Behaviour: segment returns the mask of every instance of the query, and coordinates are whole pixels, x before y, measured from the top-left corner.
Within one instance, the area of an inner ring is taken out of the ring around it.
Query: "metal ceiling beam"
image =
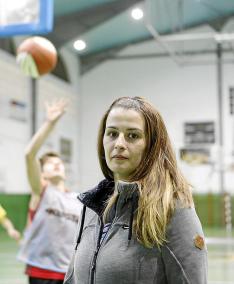
[[[123,55],[116,55],[117,51],[113,49],[111,53],[111,51],[107,54],[104,57],[104,54],[99,56],[98,58],[96,57],[93,59],[90,58],[82,61],[82,70],[81,74],[83,75],[98,65],[106,61],[107,60],[114,60],[118,61],[125,60],[131,60],[159,58],[163,58],[168,57],[168,53],[164,52],[165,53],[151,53],[145,54]],[[183,53],[183,57],[187,57],[187,56],[191,59],[192,56],[209,55],[207,54],[212,55],[211,54],[215,55],[216,51],[215,49],[203,49],[199,50],[195,50],[185,51]],[[215,65],[217,61],[213,60],[214,61],[208,60],[201,60],[201,59],[197,61],[187,61],[185,60],[181,62],[180,66],[201,65]],[[224,48],[222,53],[229,54],[234,54],[234,52],[232,48]],[[225,64],[234,64],[234,59],[227,59],[223,60],[224,65]]]
[[[46,37],[54,43],[57,48],[61,47],[65,44],[98,25],[106,21],[127,9],[142,0],[119,0],[113,2],[107,3],[89,8],[84,10],[57,17],[55,17],[54,30]]]
[[[215,20],[211,21],[208,22],[209,25],[215,30],[219,32],[221,32],[224,26],[229,19],[234,16],[234,13],[233,15],[225,16],[223,16]]]
[[[94,52],[89,54],[80,55],[81,58],[90,57],[94,58],[96,54],[98,56],[102,53],[106,53],[116,48],[120,49],[120,50],[128,46],[128,45],[137,44],[145,42],[152,40],[152,36],[148,36],[142,38],[142,37],[132,41],[127,42],[129,43],[119,44],[118,46],[114,46],[108,47],[104,49],[101,51]],[[184,31],[197,27],[201,27],[205,25],[210,25],[213,29],[219,31],[213,27],[215,27],[220,26],[221,22],[223,24],[222,27],[230,18],[234,17],[234,13],[233,15],[223,17],[215,20],[209,21],[199,24],[193,24],[185,27]],[[171,34],[173,38],[173,33],[163,33],[159,35],[161,35],[165,37],[165,39],[168,34],[168,41],[170,41],[170,36]],[[183,37],[183,34],[181,32],[180,36]],[[201,40],[203,38],[204,40],[203,36],[201,36]],[[185,38],[187,36],[185,35],[184,35]],[[195,36],[193,37],[196,37],[196,33]]]
[[[161,53],[151,53],[145,54],[123,55],[116,55],[117,50],[112,50],[105,54],[99,54],[99,56],[94,58],[95,59],[90,58],[83,59],[82,64],[82,72],[81,74],[83,75],[95,67],[99,64],[100,64],[107,60],[114,60],[118,61],[125,60],[131,60],[159,58],[164,58],[169,56],[167,52]],[[189,57],[191,60],[191,57],[196,56],[216,54],[216,50],[214,49],[203,49],[199,50],[194,50],[184,51],[183,56],[184,57]],[[198,59],[200,60],[196,61],[185,60],[181,62],[180,66],[201,65],[214,65],[216,64],[215,57],[214,60],[204,60]],[[233,49],[231,48],[223,48],[223,53],[233,55],[234,53]],[[234,64],[234,59],[229,58],[229,59],[222,60],[224,64]]]
[[[164,58],[169,56],[167,52],[154,52],[156,53],[151,53],[143,54],[145,53],[139,54],[119,55],[114,55],[108,58],[108,59],[115,60],[128,60],[145,59],[160,58]],[[214,49],[206,49],[194,50],[190,50],[184,51],[183,56],[189,56],[187,57],[196,56],[212,54],[215,55],[217,51],[216,51],[215,47]],[[228,54],[234,55],[234,52],[232,48],[223,48],[223,53]],[[228,61],[230,61],[229,58]]]
[[[133,41],[116,46],[107,48],[104,50],[89,54],[85,55],[85,54],[80,56],[81,60],[81,73],[84,74],[89,71],[100,63],[104,61],[114,57],[116,53],[120,51],[130,45],[142,43],[147,41],[152,40],[152,37],[147,37],[143,38],[140,38]],[[187,26],[185,30],[200,26],[204,26],[202,25],[207,24],[209,25],[217,31],[220,31],[221,29],[229,19],[233,17],[234,15],[230,15],[228,16],[224,16],[217,19],[216,20],[208,21],[199,25],[194,24],[194,25]],[[163,36],[168,35],[168,39],[170,34],[168,33]]]

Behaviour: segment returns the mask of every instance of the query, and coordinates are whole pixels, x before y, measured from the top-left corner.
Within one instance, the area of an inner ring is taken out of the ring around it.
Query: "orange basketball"
[[[57,53],[55,48],[53,44],[45,38],[36,36],[35,37],[31,37],[23,41],[20,45],[17,50],[17,61],[20,65],[21,68],[25,74],[31,76],[35,78],[48,73],[52,71],[55,67],[57,62]]]

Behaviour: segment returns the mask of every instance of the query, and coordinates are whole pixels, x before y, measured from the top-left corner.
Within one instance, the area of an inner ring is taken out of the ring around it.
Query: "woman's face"
[[[146,146],[145,124],[143,116],[138,112],[132,109],[125,109],[120,107],[116,107],[111,110],[107,118],[105,132],[103,138],[103,143],[105,154],[106,163],[111,171],[113,172],[115,180],[128,180],[130,175],[134,172],[139,165],[142,159]]]

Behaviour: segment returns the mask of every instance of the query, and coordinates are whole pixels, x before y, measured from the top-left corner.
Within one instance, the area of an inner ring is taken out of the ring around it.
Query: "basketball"
[[[55,48],[53,44],[45,38],[36,36],[35,37],[31,37],[23,41],[19,46],[17,50],[17,62],[20,66],[23,73],[34,78],[36,78],[40,76],[48,73],[52,71],[56,67],[57,59],[57,53]]]

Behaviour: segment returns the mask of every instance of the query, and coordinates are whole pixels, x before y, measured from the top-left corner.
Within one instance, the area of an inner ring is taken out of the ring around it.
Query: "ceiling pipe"
[[[229,41],[233,41],[234,39],[234,33],[184,33],[182,34],[176,34],[170,35],[160,36],[160,41],[163,42],[173,42],[188,41],[207,40],[213,40],[218,42]]]
[[[146,17],[144,17],[144,24],[147,29],[153,37],[157,43],[159,43],[163,48],[170,56],[174,61],[177,65],[180,65],[181,63],[179,58],[177,54],[166,42],[162,40],[162,37],[154,27],[151,23],[150,11],[152,11],[151,6],[150,0],[145,0],[145,4],[146,10],[145,8],[146,13]]]
[[[144,24],[146,28],[150,33],[153,37],[156,42],[162,46],[162,47],[169,55],[177,65],[184,65],[184,63],[182,59],[180,54],[171,47],[168,43],[173,42],[195,41],[202,40],[213,40],[218,43],[226,41],[234,41],[234,33],[219,33],[215,32],[205,33],[184,33],[169,35],[163,35],[165,36],[160,35],[156,28],[152,25],[152,21],[150,15],[150,11],[152,11],[151,2],[151,0],[145,0],[145,6],[146,16],[144,19]]]

